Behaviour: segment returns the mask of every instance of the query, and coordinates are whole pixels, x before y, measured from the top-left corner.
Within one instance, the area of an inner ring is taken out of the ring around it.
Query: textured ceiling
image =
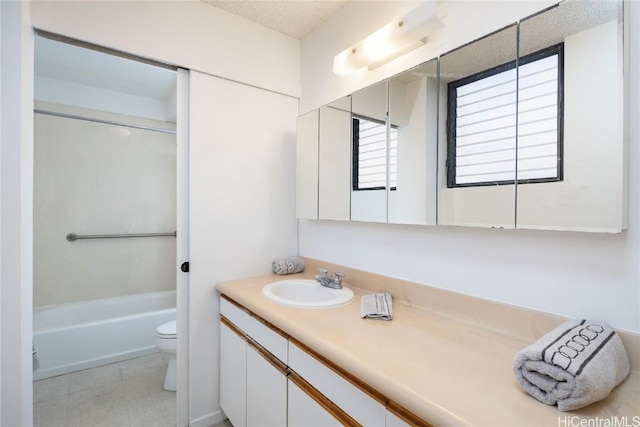
[[[587,0],[567,0],[545,12],[521,21],[519,40],[519,54],[523,56],[561,42],[567,37],[610,21],[619,19],[622,3],[617,1]],[[517,30],[515,24],[491,35],[475,41],[468,45],[442,56],[440,62],[441,78],[446,82],[453,81],[508,62],[515,60],[517,55]]]
[[[349,0],[200,0],[205,3],[225,10],[297,39],[301,39],[310,33],[318,26],[346,4]]]

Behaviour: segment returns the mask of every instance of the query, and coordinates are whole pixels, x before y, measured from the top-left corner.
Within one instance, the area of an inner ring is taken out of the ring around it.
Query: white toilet
[[[156,330],[156,346],[169,357],[169,361],[164,383],[164,389],[168,391],[176,391],[176,351],[177,347],[176,342],[176,336],[177,332],[176,327],[176,320],[161,324]]]

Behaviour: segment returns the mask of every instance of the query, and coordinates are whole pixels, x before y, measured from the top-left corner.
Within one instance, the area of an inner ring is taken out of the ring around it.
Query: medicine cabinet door
[[[394,190],[396,186],[395,164],[396,160],[389,148],[388,138],[390,131],[388,124],[388,82],[384,81],[365,88],[353,94],[351,115],[352,125],[352,145],[351,168],[352,172],[351,193],[351,221],[387,222],[387,201],[390,190]]]
[[[318,218],[325,220],[350,220],[350,170],[351,124],[350,112],[351,97],[347,96],[320,108],[319,115],[319,153],[318,176]]]
[[[464,226],[506,228],[515,228],[516,170],[516,90],[517,26],[513,25],[441,56],[439,73],[440,81],[438,201],[438,224]]]
[[[391,161],[390,177],[395,177],[395,186],[391,186],[388,202],[388,223],[404,224],[436,225],[437,189],[437,123],[438,91],[437,58],[403,73],[389,80],[389,149]]]
[[[520,30],[518,141],[518,173],[517,228],[620,232],[626,226],[624,146],[623,142],[622,1],[603,1],[591,2],[568,0],[544,12],[521,21]]]
[[[319,110],[317,109],[298,117],[297,124],[296,165],[296,217],[302,219],[318,219],[318,181],[319,177],[318,172],[319,122]]]

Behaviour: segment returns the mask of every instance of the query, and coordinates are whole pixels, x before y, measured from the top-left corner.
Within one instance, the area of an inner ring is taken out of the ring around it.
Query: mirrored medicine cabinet
[[[626,168],[623,129],[623,38],[622,1],[564,1],[546,10],[320,108],[298,117],[297,218],[412,224],[603,232],[620,232],[626,228]]]

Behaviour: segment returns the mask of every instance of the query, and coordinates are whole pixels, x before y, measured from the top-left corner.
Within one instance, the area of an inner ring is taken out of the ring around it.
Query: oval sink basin
[[[277,303],[302,308],[332,308],[348,304],[354,299],[354,295],[352,291],[344,286],[342,289],[333,289],[323,286],[314,280],[294,279],[288,279],[269,283],[263,287],[262,294],[267,298]]]

